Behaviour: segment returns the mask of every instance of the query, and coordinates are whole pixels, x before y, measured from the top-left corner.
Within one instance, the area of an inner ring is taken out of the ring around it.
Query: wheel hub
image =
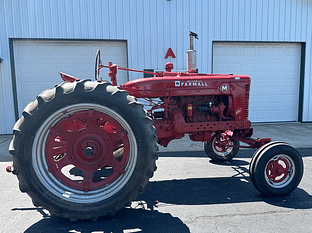
[[[267,167],[266,172],[267,177],[272,181],[270,182],[279,183],[285,180],[288,176],[290,172],[289,168],[289,164],[287,160],[282,158],[278,158],[278,159],[270,161]]]
[[[84,153],[86,157],[90,156],[90,155],[94,156],[93,151],[94,153],[94,151],[93,147],[89,146],[86,148],[85,147]]]
[[[69,155],[75,166],[81,169],[87,169],[101,167],[107,163],[109,158],[108,154],[113,154],[113,149],[109,137],[103,130],[93,129],[82,129],[84,130],[79,130],[70,142],[67,148],[72,148],[69,151]]]

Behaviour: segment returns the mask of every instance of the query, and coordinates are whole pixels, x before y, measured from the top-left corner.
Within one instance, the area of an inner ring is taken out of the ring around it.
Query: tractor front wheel
[[[283,196],[288,194],[294,190],[297,187],[301,180],[303,175],[303,162],[301,157],[298,151],[293,147],[288,144],[280,142],[272,142],[258,149],[253,158],[249,169],[250,175],[251,180],[255,187],[263,194],[269,196]]]
[[[204,146],[204,150],[208,157],[212,159],[214,161],[229,161],[233,159],[237,154],[239,150],[239,148],[234,146],[239,146],[239,141],[235,140],[231,140],[228,136],[222,136],[221,133],[215,133],[211,138],[211,140],[203,143]]]

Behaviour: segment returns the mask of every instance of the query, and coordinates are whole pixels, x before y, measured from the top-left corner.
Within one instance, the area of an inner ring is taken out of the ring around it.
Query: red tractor
[[[14,127],[14,136],[9,149],[14,158],[12,172],[18,176],[20,190],[27,193],[32,199],[34,205],[44,207],[53,215],[69,218],[72,222],[78,219],[90,219],[94,220],[103,215],[113,215],[117,211],[130,204],[144,189],[156,169],[158,144],[166,147],[171,140],[181,138],[187,133],[192,141],[202,141],[207,155],[214,161],[224,161],[233,159],[240,148],[257,148],[250,164],[250,178],[255,187],[262,193],[269,196],[283,196],[293,191],[300,183],[303,173],[303,161],[298,151],[287,143],[279,142],[271,142],[271,138],[257,139],[251,138],[253,131],[248,115],[250,84],[250,77],[244,75],[196,74],[196,59],[193,47],[193,39],[197,34],[190,32],[190,48],[187,52],[188,60],[188,72],[172,72],[173,67],[172,63],[167,63],[164,72],[150,73],[153,77],[133,80],[117,87],[116,76],[118,69],[134,71],[111,63],[107,66],[102,65],[99,50],[96,57],[95,81],[78,79],[69,75],[61,73],[64,82],[39,94],[34,102],[28,104]],[[108,68],[112,83],[98,80],[99,70],[104,67]],[[152,105],[147,112],[136,98],[144,98]],[[245,147],[238,143],[243,142]]]

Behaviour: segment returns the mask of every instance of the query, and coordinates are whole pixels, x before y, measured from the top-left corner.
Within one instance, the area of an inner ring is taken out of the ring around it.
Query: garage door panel
[[[74,55],[88,55],[90,52],[90,50],[88,46],[80,45],[73,45],[73,50],[72,50]]]
[[[278,78],[275,76],[276,77],[272,77],[270,82],[271,86],[271,87],[276,88],[282,88],[283,86],[283,80],[282,78]]]
[[[242,64],[242,70],[247,72],[248,71],[254,71],[256,68],[257,64],[255,63],[247,63],[249,62]]]
[[[277,103],[281,103],[283,100],[283,96],[281,94],[277,95],[278,94],[274,94],[270,95],[270,103],[275,103],[273,104]]]
[[[234,47],[229,47],[228,50],[228,56],[235,56],[235,57],[240,55],[241,53],[241,49],[237,46],[238,47],[232,46]]]
[[[126,42],[122,41],[115,42],[105,41],[53,41],[37,40],[31,41],[27,40],[15,40],[13,43],[15,65],[17,96],[19,115],[27,103],[34,100],[37,95],[47,88],[52,88],[57,84],[62,82],[58,71],[69,74],[81,79],[94,79],[94,75],[95,57],[97,49],[101,49],[101,58],[104,65],[110,61],[121,66],[127,67],[127,51]],[[118,85],[128,81],[128,72],[118,72],[117,79]],[[103,69],[99,76],[106,80],[110,80],[108,73],[108,69]]]
[[[270,56],[270,47],[264,46],[259,46],[256,51],[257,51],[257,56],[263,57],[264,56]]]
[[[13,50],[15,51],[15,54],[20,55],[25,55],[30,56],[35,54],[35,46],[31,45],[23,45],[19,46],[17,49]]]
[[[17,72],[21,73],[22,74],[35,74],[36,72],[36,65],[32,63],[25,62],[21,62],[16,65]]]
[[[260,88],[262,87],[263,88],[268,88],[269,86],[269,81],[267,80],[257,80],[256,84],[252,86],[256,86]]]
[[[294,83],[296,85],[299,85],[299,81],[295,82],[294,81],[293,79],[289,79],[285,78],[284,80],[283,78],[283,83],[284,87],[293,87]],[[293,90],[293,88],[290,89]]]
[[[255,117],[261,121],[262,119],[263,121],[268,118],[268,114],[267,111],[263,110],[262,111],[258,110],[254,112],[256,113],[255,116]]]
[[[37,83],[35,82],[24,81],[20,81],[20,83],[18,85],[19,89],[21,93],[22,96],[24,92],[24,95],[26,94],[25,92],[36,92],[37,90]]]
[[[52,54],[58,54],[62,55],[63,53],[63,55],[72,54],[71,50],[72,52],[72,50],[71,46],[70,46],[66,44],[62,45],[54,45],[53,48],[54,53]]]
[[[44,62],[46,63],[37,63],[37,72],[40,72],[42,74],[49,74],[54,72],[55,71],[54,64],[48,63]]]
[[[297,121],[298,115],[299,92],[301,45],[298,43],[258,43],[221,43],[215,42],[213,45],[213,73],[229,73],[250,75],[251,79],[250,112],[249,117],[251,121],[256,122],[291,121]]]
[[[257,66],[257,70],[264,73],[264,72],[268,72],[271,70],[271,66],[270,63],[258,63]]]
[[[229,69],[232,70],[240,70],[241,68],[241,64],[239,63],[229,63],[228,66]]]
[[[252,57],[256,56],[256,49],[253,47],[245,47],[241,50],[243,51],[243,54],[245,57],[252,56]]]
[[[263,94],[265,95],[257,95],[256,98],[256,104],[268,103],[269,97],[269,95],[265,94],[267,95]]]
[[[73,72],[73,63],[65,62],[61,62],[63,63],[56,62],[58,63],[54,63],[53,65],[54,71],[67,73],[68,74],[72,74]]]
[[[273,62],[275,63],[271,63],[271,70],[274,71],[279,71],[279,72],[283,70],[284,70],[284,64],[277,62]]]
[[[53,47],[52,45],[48,46],[49,45],[37,45],[39,46],[35,46],[36,52],[37,55],[41,55],[50,56],[54,54]]]
[[[279,47],[275,46],[271,48],[272,54],[275,55],[273,54],[278,54],[279,56],[283,56],[284,55],[284,51],[285,51],[284,47],[279,46],[281,47]]]
[[[85,73],[89,71],[91,67],[91,65],[87,63],[79,62],[75,62],[74,65],[74,72]]]
[[[227,69],[225,64],[222,64],[214,63],[214,66],[215,70],[226,70]]]

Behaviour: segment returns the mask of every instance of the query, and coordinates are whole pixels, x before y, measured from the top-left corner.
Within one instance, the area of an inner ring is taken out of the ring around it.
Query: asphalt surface
[[[72,223],[65,219],[50,216],[45,209],[33,207],[30,197],[19,191],[17,178],[5,171],[6,166],[11,165],[11,157],[8,152],[8,147],[13,135],[0,135],[0,174],[1,178],[0,187],[1,198],[0,213],[0,232],[79,232],[83,233],[100,232],[120,232],[124,233],[137,232],[177,232],[181,233],[192,232],[292,232],[312,232],[312,128],[312,123],[289,123],[285,124],[254,124],[254,137],[271,137],[276,141],[285,141],[296,147],[302,156],[304,163],[304,176],[298,188],[288,196],[280,198],[269,198],[262,195],[251,184],[248,171],[249,163],[255,150],[242,148],[232,162],[214,163],[203,152],[202,143],[190,141],[187,137],[171,142],[167,148],[160,148],[159,157],[157,164],[158,168],[143,194],[138,197],[132,204],[131,208],[125,208],[117,213],[114,217],[101,217],[96,222],[88,221],[79,221]]]

